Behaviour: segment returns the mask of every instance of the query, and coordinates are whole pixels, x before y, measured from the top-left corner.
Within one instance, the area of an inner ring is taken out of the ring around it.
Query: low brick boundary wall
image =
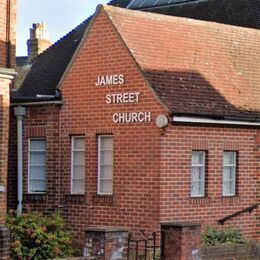
[[[2,224],[0,224],[0,259],[2,260],[6,260],[10,258],[10,234],[8,229]]]
[[[200,250],[200,254],[201,260],[231,260],[229,259],[236,260],[245,260],[260,259],[260,244],[244,244],[242,245],[225,245],[213,247],[204,248]]]

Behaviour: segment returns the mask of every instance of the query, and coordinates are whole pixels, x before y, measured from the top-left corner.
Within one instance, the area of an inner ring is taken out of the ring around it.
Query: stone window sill
[[[210,203],[210,198],[208,197],[193,197],[189,198],[189,203],[192,204],[206,204]]]
[[[65,201],[68,203],[85,203],[85,194],[69,194],[65,195]]]
[[[94,195],[93,196],[93,205],[98,205],[102,204],[109,205],[113,205],[115,201],[114,199],[114,195],[102,195],[96,194]]]
[[[47,195],[45,194],[25,194],[25,202],[27,203],[46,202],[47,198]]]

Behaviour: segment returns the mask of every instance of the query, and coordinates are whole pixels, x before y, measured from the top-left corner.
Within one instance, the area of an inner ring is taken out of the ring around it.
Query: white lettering
[[[138,114],[136,113],[131,113],[132,115],[132,123],[138,123]]]
[[[113,75],[113,85],[118,85],[118,75]]]
[[[105,85],[106,85],[106,81],[104,76],[102,76],[100,80],[100,86]]]
[[[120,85],[124,84],[124,75],[122,74],[121,73],[118,77],[118,84]]]
[[[138,103],[139,101],[139,97],[140,93],[138,92],[135,92],[131,93],[121,93],[107,94],[106,97],[106,103],[109,104],[129,103]]]
[[[111,104],[111,96],[112,95],[108,94],[106,96],[106,102],[107,104]]]
[[[113,115],[112,119],[114,123],[138,123],[151,122],[151,112],[134,112],[132,113],[117,113],[113,114]]]
[[[116,99],[115,103],[123,103],[122,98],[123,98],[123,94],[114,94],[116,95]]]
[[[111,75],[109,76],[105,76],[106,80],[106,85],[113,85],[113,76]]]
[[[121,85],[125,83],[124,76],[123,74],[118,74],[120,75],[115,74],[113,75],[98,76],[95,85],[98,86],[115,85]]]
[[[114,113],[116,114],[113,114],[113,121],[114,123],[118,123],[118,113]]]

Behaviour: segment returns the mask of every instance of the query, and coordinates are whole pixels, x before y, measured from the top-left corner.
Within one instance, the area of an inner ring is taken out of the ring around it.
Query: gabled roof
[[[243,118],[247,120],[260,119],[260,47],[259,42],[260,31],[214,23],[181,18],[106,6],[104,9],[120,35],[158,96],[173,114],[185,114],[204,115],[216,117]],[[22,100],[37,101],[36,95],[55,95],[57,91],[57,86],[78,46],[91,19],[88,19],[38,57],[32,67],[21,88],[13,97],[16,103]],[[58,94],[54,98],[59,99]]]
[[[183,114],[206,115],[216,117],[243,118],[249,120],[260,119],[260,31],[256,30],[214,23],[169,16],[105,6],[105,10],[120,35],[158,96],[174,114]]]
[[[50,47],[36,59],[30,70],[18,91],[12,93],[12,102],[33,101],[38,101],[37,94],[44,95],[56,95],[56,89],[59,82],[74,54],[87,28],[91,18],[91,16],[81,24]],[[260,1],[256,0],[209,0],[203,1],[199,0],[185,5],[172,5],[162,8],[156,8],[148,11],[163,13],[171,15],[191,17],[199,19],[212,20],[216,20],[220,22],[229,22],[231,20],[236,24],[243,26],[247,25],[259,28],[260,24]],[[124,7],[128,6],[131,0],[111,0],[109,5]],[[238,22],[243,20],[243,23]]]

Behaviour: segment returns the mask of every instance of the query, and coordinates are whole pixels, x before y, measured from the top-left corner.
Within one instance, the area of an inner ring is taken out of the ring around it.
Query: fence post
[[[2,224],[0,224],[0,259],[2,260],[6,260],[10,259],[10,234],[8,228],[7,228]]]
[[[84,255],[87,259],[106,260],[127,260],[128,238],[128,232],[126,229],[118,228],[105,227],[103,228],[87,228],[85,235],[85,240]]]
[[[161,237],[163,237],[161,248],[162,253],[163,251],[162,260],[172,259],[170,260],[194,260],[199,259],[200,235],[201,237],[201,225],[197,223],[187,222],[179,222],[175,223],[161,223],[161,233],[162,231]]]

